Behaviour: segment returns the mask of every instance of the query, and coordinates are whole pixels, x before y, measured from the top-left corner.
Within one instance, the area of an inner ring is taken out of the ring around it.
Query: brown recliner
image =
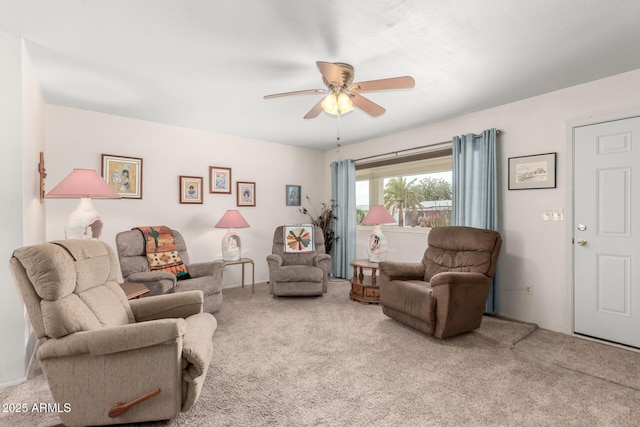
[[[421,262],[415,263],[384,261],[380,263],[380,302],[384,314],[402,323],[438,338],[446,338],[475,329],[480,326],[502,242],[501,235],[496,231],[460,226],[446,226],[431,229],[428,238],[428,245]]]
[[[105,425],[171,419],[180,412],[189,410],[199,397],[213,354],[212,338],[218,322],[211,314],[202,312],[203,296],[201,291],[183,292],[128,301],[123,291],[116,281],[118,269],[116,256],[108,245],[98,240],[85,239],[59,241],[24,247],[14,251],[10,265],[36,335],[40,340],[37,356],[55,402],[68,410],[58,413],[65,426]]]

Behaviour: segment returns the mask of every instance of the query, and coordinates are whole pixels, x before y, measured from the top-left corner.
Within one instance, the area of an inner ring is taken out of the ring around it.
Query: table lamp
[[[93,206],[91,198],[116,199],[121,197],[95,170],[89,169],[75,169],[47,194],[45,198],[79,198],[80,202],[77,207],[69,216],[65,230],[65,239],[72,239],[99,238],[103,227],[103,223],[99,214]]]
[[[368,251],[369,261],[377,263],[386,259],[387,249],[387,238],[382,234],[381,224],[395,223],[396,222],[395,218],[391,215],[383,205],[373,205],[362,221],[360,225],[374,225],[373,231],[369,238]]]
[[[228,261],[235,261],[240,259],[241,249],[241,240],[235,229],[238,228],[245,228],[250,227],[238,210],[227,210],[215,226],[217,228],[227,228],[228,231],[223,238],[222,243],[222,252],[223,260]]]

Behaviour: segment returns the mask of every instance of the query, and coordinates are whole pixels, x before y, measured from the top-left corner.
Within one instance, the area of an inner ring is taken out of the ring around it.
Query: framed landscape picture
[[[179,176],[180,192],[180,204],[203,204],[203,177],[185,176]]]
[[[102,178],[123,198],[138,199],[142,199],[142,158],[118,156],[107,154],[102,154]]]
[[[256,186],[255,182],[243,182],[237,181],[237,206],[256,206]]]
[[[225,194],[231,194],[231,182],[232,177],[231,168],[222,167],[214,166],[210,166],[210,193]]]
[[[556,188],[556,152],[550,153],[509,158],[508,169],[508,190],[533,189]]]

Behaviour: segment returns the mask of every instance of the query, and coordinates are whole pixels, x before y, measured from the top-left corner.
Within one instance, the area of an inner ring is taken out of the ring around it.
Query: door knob
[[[577,243],[578,243],[579,246],[585,246],[587,245],[587,241],[583,239],[579,239]]]

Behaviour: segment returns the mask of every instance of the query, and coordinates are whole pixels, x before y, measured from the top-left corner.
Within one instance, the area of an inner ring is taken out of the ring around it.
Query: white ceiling
[[[320,98],[321,94],[263,100],[266,94],[325,87],[314,61],[345,62],[355,67],[355,82],[407,75],[415,77],[416,88],[364,94],[388,111],[375,119],[358,110],[345,114],[340,121],[341,144],[345,145],[624,72],[640,68],[640,1],[627,0],[217,0],[0,0],[0,31],[24,38],[47,103],[54,104],[322,150],[336,147],[337,117],[324,114],[306,121],[303,117]]]

